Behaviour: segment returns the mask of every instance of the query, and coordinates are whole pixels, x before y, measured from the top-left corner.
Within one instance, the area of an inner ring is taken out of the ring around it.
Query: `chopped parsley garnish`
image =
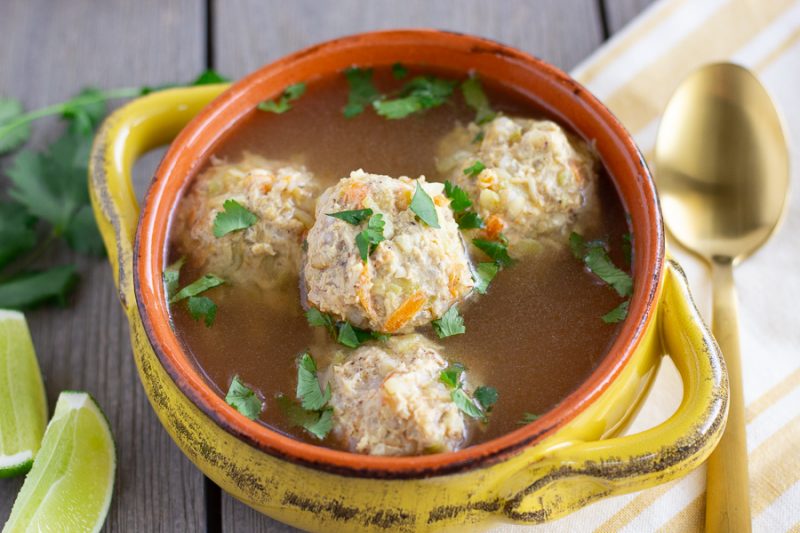
[[[588,269],[616,291],[618,295],[625,298],[630,297],[633,291],[633,280],[629,274],[615,266],[608,254],[605,241],[599,240],[586,241],[580,234],[572,232],[569,238],[570,247],[573,254],[577,259],[581,260]],[[623,321],[627,315],[630,300],[626,300],[617,307],[601,317],[604,322],[609,324]]]
[[[389,336],[379,332],[375,332],[356,327],[346,321],[335,321],[331,315],[321,312],[315,308],[311,308],[305,313],[308,323],[313,327],[325,327],[328,331],[333,339],[339,343],[350,348],[356,348],[369,340],[386,340]]]
[[[243,383],[237,374],[232,380],[225,398],[226,402],[243,415],[252,420],[258,419],[263,409],[263,402],[254,391]]]
[[[310,411],[305,409],[300,405],[288,397],[282,395],[277,398],[278,406],[287,418],[290,424],[295,427],[301,427],[322,441],[333,427],[333,409],[329,407],[318,411]]]
[[[491,108],[487,97],[477,76],[472,76],[461,84],[461,89],[466,103],[476,111],[475,123],[479,124],[483,124],[493,119],[496,115]]]
[[[352,225],[357,225],[361,223],[373,214],[373,210],[369,208],[364,209],[349,210],[333,213],[327,213],[328,216],[342,220]]]
[[[520,425],[524,425],[528,424],[537,420],[541,417],[541,415],[533,414],[534,413],[525,412],[522,417],[520,421],[517,423]]]
[[[458,387],[461,383],[461,377],[466,369],[463,364],[457,362],[453,363],[450,363],[447,368],[440,373],[440,381],[446,385],[451,389]]]
[[[621,322],[623,320],[627,317],[630,300],[625,300],[618,306],[612,310],[601,317],[601,318],[605,323],[609,324]]]
[[[442,105],[452,94],[456,81],[430,76],[419,76],[412,79],[404,85],[400,92],[400,96],[392,99],[383,99],[374,101],[373,106],[378,114],[388,119],[401,119],[418,112]]]
[[[306,89],[305,83],[301,82],[287,86],[280,97],[272,100],[267,100],[260,102],[257,106],[258,110],[280,114],[284,113],[292,108],[291,102],[292,102],[300,98],[304,93]]]
[[[298,380],[296,392],[297,398],[301,401],[301,405],[304,409],[314,411],[320,410],[327,404],[331,397],[331,390],[330,383],[324,392],[319,383],[317,376],[317,367],[313,358],[309,353],[305,352],[300,357],[298,363]]]
[[[481,161],[477,160],[470,166],[463,170],[463,174],[474,177],[478,176],[486,167]]]
[[[383,214],[376,213],[371,215],[367,223],[367,228],[358,234],[355,239],[362,261],[366,262],[379,243],[385,240],[383,233],[385,224],[383,218]]]
[[[487,422],[489,413],[492,407],[498,400],[498,394],[497,390],[491,387],[485,386],[478,387],[474,392],[472,398],[463,388],[464,382],[462,378],[465,368],[461,363],[452,363],[445,369],[440,372],[439,381],[445,385],[450,391],[452,400],[459,409],[471,418]]]
[[[211,327],[214,323],[218,308],[217,306],[210,298],[202,296],[192,296],[188,298],[187,304],[188,310],[193,319],[197,321],[203,318],[206,327]]]
[[[499,266],[504,268],[513,265],[514,261],[508,254],[508,247],[506,243],[501,241],[495,241],[476,238],[472,240],[472,243],[489,257]]]
[[[395,79],[401,79],[405,78],[408,74],[408,70],[405,66],[398,62],[392,65],[392,74]]]
[[[346,118],[351,118],[363,112],[366,106],[370,105],[381,96],[379,92],[375,87],[372,81],[373,69],[348,68],[344,73],[350,89],[348,96],[348,101],[342,112]]]
[[[482,262],[477,265],[474,272],[475,290],[480,294],[486,294],[489,284],[497,274],[500,268],[497,263],[491,262]]]
[[[185,257],[182,257],[170,265],[163,271],[163,279],[165,286],[167,297],[170,300],[178,290],[180,271],[185,262]]]
[[[220,238],[232,232],[249,228],[258,221],[258,217],[253,213],[233,199],[229,199],[224,202],[223,207],[224,211],[218,212],[213,223],[213,233],[216,238]]]
[[[479,229],[484,227],[484,221],[476,212],[472,211],[468,211],[461,214],[456,217],[459,228],[464,230],[469,229]]]
[[[432,228],[439,228],[438,216],[436,211],[434,202],[430,196],[417,181],[416,189],[409,207],[425,224]]]
[[[225,283],[225,281],[213,274],[206,274],[190,284],[186,286],[173,296],[170,298],[169,303],[175,303],[187,298],[195,296],[203,292],[223,284]]]
[[[432,325],[439,338],[444,338],[465,333],[466,329],[464,323],[463,317],[459,313],[457,307],[454,305],[449,308],[439,319],[432,321]]]
[[[487,386],[481,386],[476,388],[473,394],[474,397],[478,402],[486,413],[490,413],[499,396],[498,392],[495,388]]]
[[[451,200],[450,205],[451,209],[456,213],[462,212],[472,206],[472,202],[465,190],[449,181],[445,181],[444,188],[446,197]]]
[[[211,327],[215,320],[218,310],[217,306],[210,298],[197,295],[222,284],[225,281],[212,274],[207,274],[178,291],[180,271],[185,261],[184,256],[165,269],[162,275],[168,302],[172,304],[187,299],[187,309],[194,320],[204,319],[205,327]]]

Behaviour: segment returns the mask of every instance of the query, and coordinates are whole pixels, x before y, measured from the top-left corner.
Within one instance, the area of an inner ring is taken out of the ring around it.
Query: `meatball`
[[[377,455],[410,455],[455,450],[464,445],[467,435],[467,427],[464,416],[452,400],[449,389],[440,381],[440,372],[449,366],[434,344],[417,334],[391,337],[386,343],[365,345],[352,352],[343,362],[330,366],[326,376],[331,386],[332,394],[330,402],[334,410],[333,436],[353,452]]]
[[[304,284],[308,304],[362,328],[390,333],[407,332],[438,318],[469,293],[474,284],[465,247],[440,183],[427,183],[424,177],[415,180],[404,177],[398,179],[357,170],[323,193],[318,202],[315,222],[308,234],[304,274]],[[333,213],[370,208],[374,215],[381,214],[384,222],[383,235],[385,239],[376,245],[366,261],[362,259],[355,237],[368,226],[368,220],[353,224],[328,215]],[[410,206],[417,183],[433,199],[439,228],[429,226],[417,218]]]
[[[176,221],[177,248],[197,267],[220,276],[233,283],[251,284],[262,289],[275,289],[298,278],[302,257],[302,240],[313,223],[314,205],[318,187],[311,173],[302,166],[280,161],[271,161],[246,152],[242,159],[234,164],[214,158],[210,167],[197,177],[190,190],[179,204]],[[258,217],[257,221],[246,229],[229,233],[219,238],[214,236],[213,228],[216,215],[223,211],[223,205],[228,199],[233,199]]]
[[[595,209],[595,158],[586,143],[568,134],[552,121],[500,116],[481,126],[471,123],[466,127],[459,125],[441,141],[436,166],[450,181],[466,190],[486,224],[488,233],[503,233],[517,253],[522,253],[540,238],[566,234],[581,214]]]

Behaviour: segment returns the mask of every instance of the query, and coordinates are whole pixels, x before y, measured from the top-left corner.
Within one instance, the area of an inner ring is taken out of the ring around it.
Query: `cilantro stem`
[[[69,108],[77,106],[85,106],[109,100],[131,98],[142,94],[142,88],[134,87],[107,90],[89,95],[76,97],[67,101],[45,107],[23,114],[0,127],[0,138],[10,133],[14,129],[44,117],[48,116],[61,114]]]
[[[47,250],[51,247],[58,237],[57,231],[52,230],[45,239],[40,242],[34,249],[20,260],[13,263],[7,267],[5,273],[0,273],[0,283],[5,282],[20,274],[42,257]]]

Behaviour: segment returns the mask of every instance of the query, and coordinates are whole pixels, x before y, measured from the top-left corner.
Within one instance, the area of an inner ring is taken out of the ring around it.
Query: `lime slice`
[[[27,324],[23,314],[15,311],[0,310],[0,407],[0,478],[23,474],[30,469],[41,442],[47,421],[47,404],[41,376]]]
[[[106,418],[92,397],[87,393],[66,391],[59,396],[54,415],[47,427],[40,450],[15,502],[2,533],[57,531],[61,533],[99,531],[104,523],[112,495],[116,463],[114,442]]]

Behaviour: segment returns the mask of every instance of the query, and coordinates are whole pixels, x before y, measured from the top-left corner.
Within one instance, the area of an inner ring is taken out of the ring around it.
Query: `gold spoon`
[[[751,532],[748,471],[736,295],[732,267],[763,245],[777,228],[785,210],[789,183],[789,156],[781,120],[769,95],[754,75],[743,67],[728,63],[706,65],[683,81],[668,103],[659,128],[655,154],[656,172],[665,220],[671,233],[683,246],[709,263],[712,271],[713,303],[713,331],[726,360],[730,386],[729,415],[724,435],[708,461],[707,484],[706,530],[711,533],[722,531]]]

